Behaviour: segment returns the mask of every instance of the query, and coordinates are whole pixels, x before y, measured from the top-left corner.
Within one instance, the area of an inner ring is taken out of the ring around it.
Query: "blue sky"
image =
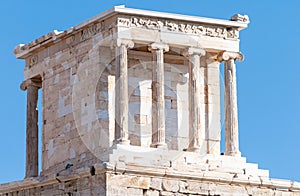
[[[48,1],[32,0],[28,1],[20,0],[1,1],[0,6],[1,34],[0,39],[1,91],[0,102],[1,106],[0,117],[0,156],[0,183],[11,181],[20,180],[24,177],[25,163],[25,143],[26,93],[20,90],[19,86],[23,79],[24,61],[15,59],[12,51],[17,44],[29,42],[55,29],[64,30],[116,5],[124,4],[128,7],[208,17],[227,19],[236,13],[249,14],[251,22],[248,28],[241,33],[241,50],[245,56],[245,61],[237,65],[240,141],[240,147],[242,154],[250,162],[259,163],[260,168],[270,169],[270,177],[289,179],[300,181],[300,102],[300,63],[298,59],[300,55],[300,18],[299,13],[300,1],[290,0],[283,1],[259,0],[244,1],[228,0],[217,0],[211,1],[207,0],[169,1],[155,0],[147,1],[143,0],[109,1],[91,0],[87,1],[77,0],[56,0]]]

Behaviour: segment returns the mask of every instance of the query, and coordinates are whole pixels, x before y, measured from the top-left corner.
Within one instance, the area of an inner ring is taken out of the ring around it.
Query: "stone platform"
[[[300,195],[300,183],[287,180],[269,178],[269,171],[265,170],[259,169],[257,164],[246,162],[246,158],[221,155],[202,155],[192,152],[182,152],[171,150],[125,145],[115,145],[111,150],[107,162],[97,163],[91,167],[77,168],[70,167],[59,174],[53,174],[52,176],[44,177],[28,178],[22,181],[14,182],[0,185],[0,195],[31,195],[105,195],[114,196],[124,195],[133,196],[157,196],[161,195],[168,196],[175,195],[179,196],[188,195],[234,195],[238,196],[261,195],[278,195],[293,196]]]

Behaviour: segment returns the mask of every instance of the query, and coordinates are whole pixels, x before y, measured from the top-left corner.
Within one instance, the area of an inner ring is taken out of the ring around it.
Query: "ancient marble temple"
[[[88,195],[113,196],[126,195],[130,196],[189,195],[282,195],[289,196],[300,195],[300,183],[269,178],[269,171],[260,169],[257,164],[246,162],[246,158],[241,156],[239,140],[236,67],[243,63],[243,55],[239,49],[239,33],[248,26],[249,20],[247,16],[236,14],[229,20],[223,20],[133,9],[117,6],[64,31],[54,31],[29,43],[17,46],[14,51],[17,58],[25,60],[24,81],[21,85],[21,89],[27,92],[26,151],[26,172],[24,180],[0,185],[0,195]],[[38,98],[42,98],[42,108],[36,109]],[[38,143],[40,137],[42,141],[41,150]],[[41,171],[37,170],[39,164],[43,165]],[[223,95],[224,102],[220,103]],[[39,156],[42,161],[38,164]],[[38,116],[43,116],[39,121]]]

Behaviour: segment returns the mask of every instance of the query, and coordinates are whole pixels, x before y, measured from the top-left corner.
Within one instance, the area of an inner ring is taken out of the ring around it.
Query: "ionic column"
[[[40,87],[41,89],[41,82],[39,81],[35,81],[34,79],[30,79],[23,82],[20,87],[23,90],[27,90],[27,109],[26,130],[26,171],[25,178],[38,176],[38,112],[37,107],[38,95],[38,91]]]
[[[205,81],[204,76],[201,72],[201,68],[200,58],[206,54],[205,50],[198,48],[190,48],[184,53],[189,59],[189,126],[189,144],[188,151],[199,152],[204,140],[205,130],[205,113],[204,109],[201,105],[204,101],[204,89]]]
[[[133,48],[134,44],[131,40],[118,39],[115,44],[116,44],[116,89],[115,106],[116,106],[115,110],[116,110],[115,143],[124,144],[130,144],[130,142],[128,138],[128,69],[127,71],[128,66],[127,49],[129,48]]]
[[[241,53],[231,52],[223,52],[219,57],[219,61],[225,61],[224,69],[225,87],[225,96],[224,100],[225,104],[225,132],[226,148],[225,155],[234,156],[240,156],[241,154],[239,150],[238,127],[238,117],[237,98],[237,94],[236,73],[236,69],[235,60],[243,61],[243,56]]]
[[[169,49],[168,45],[159,43],[154,43],[149,46],[149,50],[152,51],[153,55],[152,81],[152,142],[151,146],[153,147],[162,148],[166,147],[165,138],[165,110],[164,87],[164,55],[163,53],[168,51]]]

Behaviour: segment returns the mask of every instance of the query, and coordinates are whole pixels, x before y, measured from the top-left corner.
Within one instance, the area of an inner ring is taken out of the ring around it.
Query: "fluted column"
[[[116,81],[115,106],[116,106],[115,110],[116,110],[115,143],[124,144],[130,144],[130,142],[128,138],[128,64],[127,49],[129,48],[133,48],[134,44],[131,40],[118,39],[115,44],[116,48]]]
[[[203,144],[205,132],[205,113],[204,109],[201,105],[204,101],[204,93],[205,81],[203,73],[201,73],[201,68],[200,58],[205,55],[205,50],[198,48],[190,48],[186,50],[185,54],[189,59],[189,142],[188,151],[192,151],[197,152],[199,151]]]
[[[41,89],[41,82],[37,80],[31,79],[24,81],[21,85],[21,89],[23,90],[27,90],[27,99],[26,132],[26,171],[25,178],[38,176],[38,112],[37,107],[38,95],[38,91],[40,87]]]
[[[238,126],[238,117],[237,98],[237,94],[236,73],[236,69],[235,60],[243,61],[243,56],[241,53],[233,52],[223,52],[219,57],[219,61],[225,61],[224,69],[225,95],[224,101],[225,103],[225,132],[226,148],[225,155],[234,156],[240,156],[241,154],[239,150],[239,140],[238,133],[239,135]]]
[[[159,148],[159,147],[163,148],[166,147],[165,136],[165,110],[164,87],[164,55],[163,53],[168,51],[169,49],[168,45],[159,43],[154,43],[149,46],[149,50],[152,51],[153,55],[152,81],[152,142],[151,146]]]

